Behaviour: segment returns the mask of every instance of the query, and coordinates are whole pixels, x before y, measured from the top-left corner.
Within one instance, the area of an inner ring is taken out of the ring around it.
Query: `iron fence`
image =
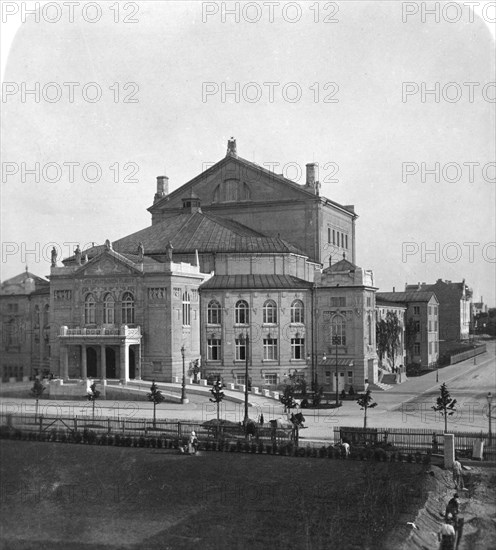
[[[425,429],[393,428],[376,428],[344,427],[334,427],[334,444],[346,439],[352,447],[370,446],[399,451],[444,454],[444,432]],[[496,439],[485,432],[449,432],[454,435],[455,451],[460,457],[470,457],[475,443],[484,440],[484,451],[486,456],[496,457]]]

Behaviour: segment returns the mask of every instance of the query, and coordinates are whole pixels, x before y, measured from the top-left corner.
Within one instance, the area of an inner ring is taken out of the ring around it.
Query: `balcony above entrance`
[[[80,327],[69,328],[65,326],[60,327],[59,339],[66,344],[69,341],[76,343],[125,343],[132,344],[139,343],[141,339],[141,326],[130,327],[127,325],[121,325],[119,326],[103,326],[90,328]]]

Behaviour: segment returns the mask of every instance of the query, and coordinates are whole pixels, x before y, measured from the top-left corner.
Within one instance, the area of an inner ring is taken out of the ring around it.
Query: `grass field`
[[[424,499],[425,474],[423,465],[270,456],[235,453],[204,452],[197,456],[181,455],[172,450],[111,447],[3,440],[0,449],[1,468],[0,545],[2,549],[64,550],[77,549],[221,549],[385,549],[385,536],[400,522],[404,524],[405,513],[416,508]]]

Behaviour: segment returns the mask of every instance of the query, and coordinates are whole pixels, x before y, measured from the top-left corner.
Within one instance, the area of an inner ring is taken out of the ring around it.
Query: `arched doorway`
[[[86,349],[87,359],[87,378],[97,378],[97,353],[95,349],[91,347]]]
[[[129,351],[129,378],[131,379],[135,379],[136,375],[135,353],[131,347],[130,346]]]
[[[117,378],[116,371],[116,358],[115,349],[107,347],[105,350],[106,362],[106,377],[112,379]]]

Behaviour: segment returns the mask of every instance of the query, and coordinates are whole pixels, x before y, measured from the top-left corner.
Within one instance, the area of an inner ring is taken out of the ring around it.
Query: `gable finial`
[[[75,254],[76,265],[81,265],[81,259],[82,255],[81,250],[78,244],[74,252]]]
[[[109,239],[106,239],[105,244],[106,249],[108,250],[112,250],[112,245]]]
[[[237,152],[236,139],[232,136],[228,141],[226,156],[237,156]]]

